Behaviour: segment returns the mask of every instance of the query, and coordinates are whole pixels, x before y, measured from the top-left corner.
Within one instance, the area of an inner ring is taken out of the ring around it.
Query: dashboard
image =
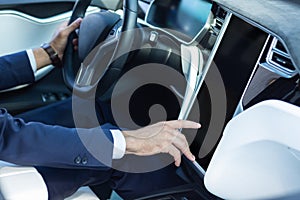
[[[152,2],[147,14],[146,15],[146,22],[151,25],[155,27],[163,29],[171,34],[175,35],[181,39],[186,41],[190,41],[196,37],[199,32],[203,29],[208,19],[212,5],[212,2],[209,0],[156,0]]]

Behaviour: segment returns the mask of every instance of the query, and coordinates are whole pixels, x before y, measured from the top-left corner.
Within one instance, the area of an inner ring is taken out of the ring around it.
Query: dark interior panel
[[[36,83],[22,89],[17,90],[8,92],[4,92],[0,93],[0,107],[6,108],[12,115],[20,114],[20,113],[36,108],[50,104],[58,101],[63,100],[71,95],[71,92],[66,87],[63,81],[61,69],[56,68],[52,71],[45,77]]]
[[[266,59],[272,44],[272,40],[270,38],[260,60],[260,63],[248,88],[243,99],[243,104],[244,110],[262,101],[272,99],[276,99],[285,101],[300,106],[300,100],[299,89],[300,91],[299,82],[299,75],[297,74],[290,78],[286,78],[279,74],[269,69],[266,69],[261,63],[266,62]],[[287,52],[280,42],[277,48],[284,52]],[[287,66],[294,70],[294,66],[287,62]],[[286,59],[281,61],[285,62]]]
[[[284,78],[279,78],[267,87],[248,103],[243,107],[246,109],[262,101],[272,99],[282,100],[296,105],[300,106],[300,102],[299,87],[297,81],[300,77],[296,76],[295,77],[290,79]]]
[[[0,10],[13,10],[21,12],[37,18],[46,18],[54,16],[72,10],[74,3],[75,2],[55,2],[53,3],[41,3],[21,4],[0,5]]]

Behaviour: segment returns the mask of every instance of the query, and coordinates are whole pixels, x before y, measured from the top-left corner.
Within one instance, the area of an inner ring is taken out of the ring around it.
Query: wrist
[[[45,66],[50,65],[51,63],[51,61],[49,57],[45,51],[41,48],[36,48],[32,50],[36,64],[36,68],[37,70],[44,67]]]
[[[141,145],[141,141],[140,141],[135,137],[131,136],[129,133],[129,131],[122,131],[123,134],[126,142],[126,145],[125,154],[135,154],[137,155],[139,151]]]
[[[56,49],[52,47],[53,46],[49,43],[45,43],[41,45],[41,48],[45,51],[48,56],[50,60],[52,65],[56,67],[61,67],[62,63],[58,53]]]

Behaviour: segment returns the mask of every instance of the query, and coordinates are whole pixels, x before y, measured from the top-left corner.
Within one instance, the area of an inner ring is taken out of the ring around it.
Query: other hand
[[[199,123],[183,120],[176,120],[172,121],[160,122],[137,130],[129,131],[123,131],[124,136],[126,141],[126,154],[133,154],[142,156],[146,156],[153,155],[161,153],[168,153],[174,158],[176,166],[179,166],[181,162],[181,153],[183,153],[189,160],[194,161],[195,157],[191,152],[187,141],[185,136],[178,129],[186,128],[197,129],[201,127]]]

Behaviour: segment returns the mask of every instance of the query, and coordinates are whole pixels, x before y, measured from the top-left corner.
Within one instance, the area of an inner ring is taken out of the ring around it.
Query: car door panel
[[[24,1],[0,1],[0,56],[24,50],[38,47],[45,42],[50,41],[55,31],[61,24],[69,19],[75,0],[59,1],[44,0],[36,1],[26,0]],[[64,99],[72,94],[66,87],[63,81],[61,68],[53,70],[53,66],[49,66],[37,71],[35,75],[36,82],[31,85],[27,85],[21,86],[0,92],[0,106],[7,108],[10,113],[17,114]],[[99,11],[101,9],[97,6],[90,6],[87,11],[87,14]],[[112,1],[117,3],[120,1]]]

